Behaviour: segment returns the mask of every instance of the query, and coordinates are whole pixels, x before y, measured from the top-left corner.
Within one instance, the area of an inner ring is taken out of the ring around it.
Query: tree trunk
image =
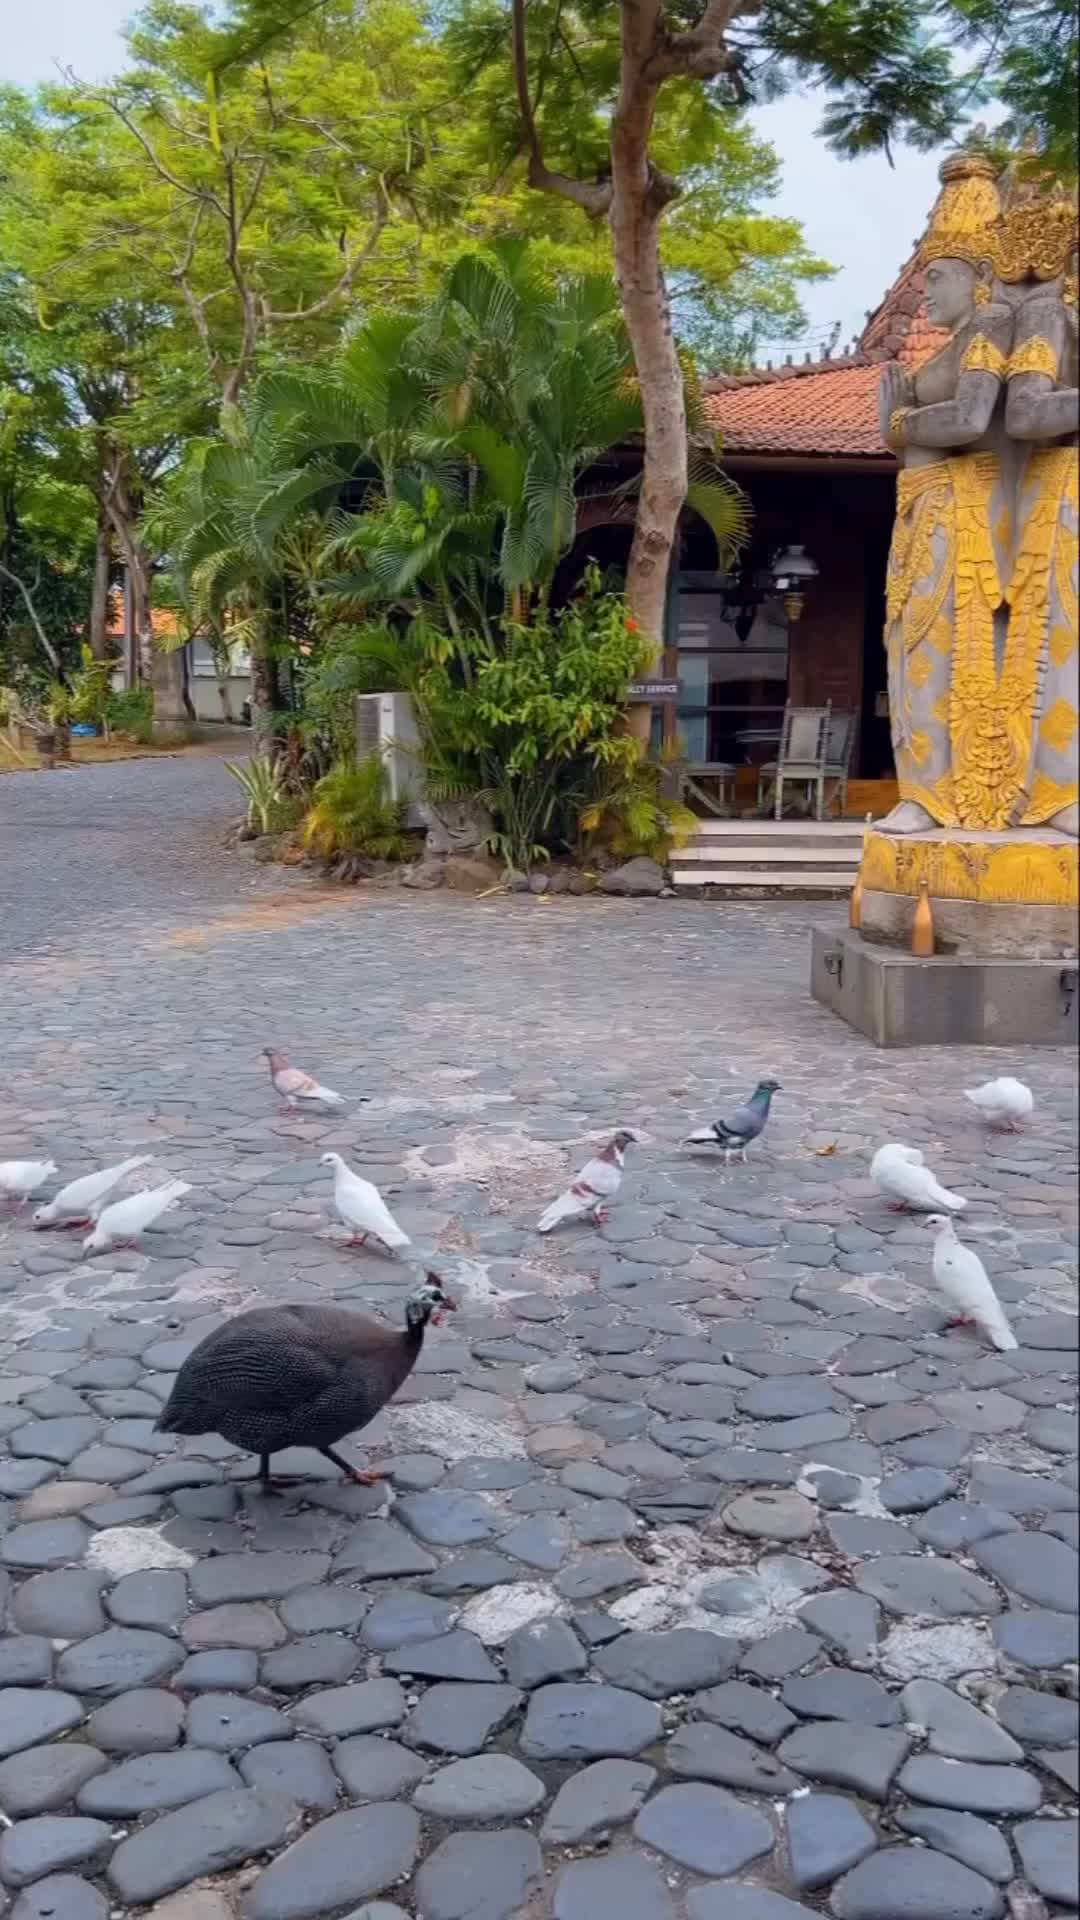
[[[256,615],[251,650],[251,701],[254,756],[258,758],[272,758],[275,746],[274,719],[276,686],[268,610],[264,606]]]
[[[109,613],[108,595],[111,552],[108,518],[103,508],[99,508],[96,542],[95,564],[88,632],[88,643],[95,660],[105,660],[109,653],[108,619]]]
[[[186,697],[186,679],[183,649],[165,652],[155,646],[152,652],[151,676],[154,716],[152,737],[155,744],[167,746],[184,744],[192,737]]]
[[[660,223],[665,206],[678,195],[676,187],[651,168],[648,147],[657,90],[633,72],[624,32],[624,81],[612,131],[612,191],[611,220],[616,278],[637,372],[645,422],[642,477],[627,577],[627,599],[630,612],[652,644],[654,669],[663,650],[668,582],[679,519],[688,486],[687,426],[683,383],[660,256]],[[650,734],[651,708],[644,706],[630,709],[630,730],[646,741]]]
[[[167,654],[154,644],[151,599],[151,557],[133,535],[128,542],[128,561],[137,658],[140,682],[153,691],[153,740],[156,745],[168,746],[185,743],[191,736],[185,700],[185,675],[182,649]]]

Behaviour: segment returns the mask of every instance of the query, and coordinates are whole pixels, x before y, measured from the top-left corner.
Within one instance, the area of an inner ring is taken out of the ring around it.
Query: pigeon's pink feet
[[[370,1487],[379,1484],[387,1479],[387,1474],[376,1470],[367,1470],[351,1469],[349,1476],[351,1482],[360,1486]]]
[[[973,1318],[966,1316],[954,1316],[949,1319],[947,1323],[949,1328],[971,1327],[976,1324]]]
[[[899,1213],[906,1213],[909,1209],[907,1204],[901,1201],[889,1203],[888,1211],[889,1210]]]
[[[366,1245],[369,1237],[366,1233],[359,1236],[354,1235],[344,1244],[348,1247],[362,1247]]]
[[[81,1219],[69,1220],[63,1223],[64,1231],[80,1230],[93,1225],[91,1216],[87,1216]]]
[[[599,1228],[606,1224],[610,1217],[609,1211],[605,1208],[598,1208],[593,1211],[592,1220],[594,1227]]]

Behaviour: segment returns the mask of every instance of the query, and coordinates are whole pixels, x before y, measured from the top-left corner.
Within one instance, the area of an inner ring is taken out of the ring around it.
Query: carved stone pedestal
[[[820,927],[814,933],[811,989],[815,998],[883,1047],[937,1044],[1022,1045],[1076,1045],[1078,1029],[1077,841],[1048,829],[996,833],[940,829],[911,837],[871,831],[863,856],[862,930],[838,935]],[[927,883],[936,936],[935,957],[919,960],[909,953],[915,906],[923,879]]]
[[[868,941],[909,950],[915,902],[925,878],[934,916],[937,954],[970,957],[1006,956],[1055,959],[1076,955],[1079,851],[1076,840],[1048,828],[993,833],[966,829],[936,829],[917,835],[899,835],[873,829],[867,836],[861,871],[863,883],[862,932]]]

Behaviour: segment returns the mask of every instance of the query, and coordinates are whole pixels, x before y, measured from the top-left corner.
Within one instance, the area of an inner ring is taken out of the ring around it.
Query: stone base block
[[[1077,841],[1051,828],[991,832],[962,829],[941,829],[901,836],[880,827],[867,833],[861,867],[863,890],[861,930],[869,940],[908,949],[916,903],[922,884],[926,884],[933,914],[937,953],[965,957],[1017,957],[1069,961],[1076,952],[1080,860]]]
[[[1060,959],[941,956],[925,959],[867,942],[858,932],[816,928],[813,932],[811,986],[812,996],[882,1048],[929,1045],[1077,1046],[1080,984],[1076,962],[1062,964]]]

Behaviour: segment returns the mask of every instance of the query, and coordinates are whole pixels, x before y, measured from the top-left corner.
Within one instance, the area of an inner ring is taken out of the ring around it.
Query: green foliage
[[[407,803],[389,797],[386,769],[379,755],[372,755],[356,764],[342,761],[318,782],[304,826],[304,842],[326,862],[347,855],[393,861],[407,858],[412,848],[406,829]]]
[[[632,768],[640,749],[623,729],[627,688],[645,659],[642,642],[620,596],[603,594],[593,569],[579,597],[558,613],[539,611],[530,622],[506,621],[497,647],[475,633],[464,638],[470,673],[465,680],[451,661],[431,659],[414,670],[412,687],[422,741],[427,788],[434,800],[476,798],[491,814],[495,824],[489,845],[511,867],[525,867],[578,840],[579,817],[601,778]]]
[[[738,109],[796,88],[820,88],[827,100],[821,131],[832,147],[849,156],[909,143],[924,148],[957,139],[983,103],[1000,99],[1012,116],[1010,137],[1032,137],[1052,165],[1076,173],[1076,14],[1074,0],[828,0],[762,0],[760,5],[732,9],[723,38],[729,70],[704,86],[689,79],[671,79],[660,93],[651,148],[655,164],[689,182],[695,196],[726,177],[728,151],[710,165],[718,128],[742,121]],[[557,171],[587,182],[604,178],[609,170],[610,128],[620,81],[619,38],[623,7],[606,0],[581,0],[569,11],[556,0],[529,0],[529,55],[546,162]],[[452,0],[447,33],[461,70],[490,105],[490,144],[507,157],[519,148],[521,130],[510,72],[508,0]],[[662,33],[670,38],[699,27],[705,12],[703,0],[666,0]]]
[[[323,633],[320,647],[304,673],[302,688],[303,710],[307,726],[320,746],[327,746],[333,759],[348,758],[354,738],[355,697],[366,692],[402,690],[406,684],[407,668],[399,638],[392,628],[382,625],[359,627],[334,623]]]
[[[1042,164],[1068,181],[1077,179],[1077,71],[1080,60],[1077,0],[951,0],[951,10],[959,20],[961,33],[982,73],[982,92],[1002,102],[1008,113],[1004,123],[994,128],[994,137],[1004,146],[1032,146]]]
[[[356,620],[378,609],[437,618],[449,635],[467,624],[489,635],[505,604],[521,608],[546,597],[559,562],[573,542],[579,486],[599,458],[642,431],[641,400],[613,283],[607,274],[550,279],[524,244],[505,242],[490,253],[459,259],[434,299],[411,314],[375,315],[355,330],[329,373],[271,376],[256,390],[245,416],[247,444],[292,462],[267,485],[258,507],[243,506],[257,540],[268,550],[297,512],[325,506],[338,490],[362,491],[363,511],[339,519],[323,556],[325,604],[335,617]],[[722,553],[746,530],[743,498],[708,456],[706,423],[691,407],[702,444],[695,454],[695,508],[714,529]]]
[[[243,763],[226,763],[227,770],[239,784],[247,799],[247,824],[262,836],[278,830],[286,823],[287,798],[281,771],[276,760],[260,756]]]
[[[625,859],[642,855],[664,862],[672,849],[685,844],[699,824],[693,812],[663,792],[664,767],[640,758],[599,768],[593,794],[580,813],[579,824],[583,851],[587,856],[601,850]]]
[[[110,681],[114,663],[111,659],[98,660],[84,642],[80,650],[80,667],[69,676],[69,718],[73,721],[93,724],[107,733],[110,727]]]
[[[132,688],[110,693],[106,705],[107,722],[111,731],[127,735],[141,744],[149,744],[152,737],[153,719],[153,695],[149,688]]]

